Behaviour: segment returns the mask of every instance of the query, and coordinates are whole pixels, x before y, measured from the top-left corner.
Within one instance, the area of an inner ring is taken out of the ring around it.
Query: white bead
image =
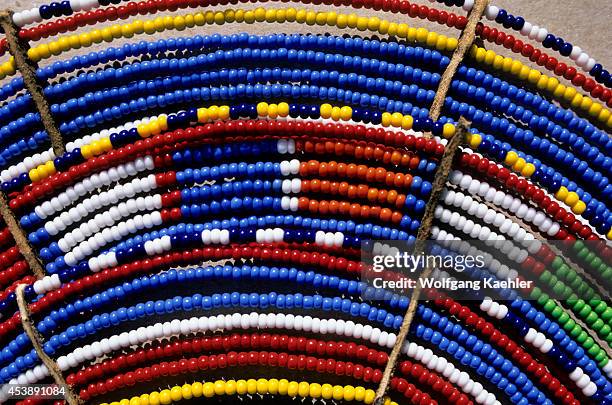
[[[578,46],[573,45],[572,48],[572,50],[569,56],[573,61],[576,61],[581,54],[583,53],[582,49]]]
[[[591,57],[590,56],[584,67],[584,71],[586,72],[590,72],[592,70],[596,63],[595,59]]]
[[[533,25],[530,34],[529,32],[529,37],[531,40],[535,40],[537,37],[539,30],[540,27],[537,25]]]
[[[471,8],[472,10],[474,4],[474,0],[465,0],[463,6],[462,5],[463,10],[467,11],[471,11]]]
[[[589,383],[582,391],[585,395],[585,396],[589,397],[593,396],[596,392],[597,391],[597,387],[594,382],[589,382]]]
[[[537,34],[536,40],[540,42],[544,41],[548,34],[548,32],[546,28],[540,27]]]
[[[576,59],[575,61],[578,66],[582,68],[584,68],[585,67],[589,60],[589,55],[584,52],[582,52]]]
[[[496,6],[492,5],[488,5],[485,10],[485,14],[487,19],[490,20],[495,20],[499,12],[499,8]]]
[[[575,382],[578,387],[582,389],[586,387],[589,384],[590,380],[589,376],[585,374],[582,374]]]
[[[520,31],[523,36],[528,36],[530,33],[532,28],[532,24],[530,22],[526,21],[525,22],[523,26]]]

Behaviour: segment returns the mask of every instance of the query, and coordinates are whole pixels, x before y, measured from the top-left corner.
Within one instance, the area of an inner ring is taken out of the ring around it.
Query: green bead
[[[555,302],[554,301],[549,299],[546,302],[543,306],[546,311],[549,312],[553,311],[553,309],[557,306]]]
[[[589,252],[585,258],[585,261],[589,263],[593,261],[597,256],[591,251],[589,251]]]
[[[544,305],[549,298],[548,294],[547,294],[543,292],[542,293],[537,300],[540,305]]]
[[[612,327],[611,329],[610,325],[604,324],[605,325],[601,326],[600,331],[599,329],[601,335],[604,336],[610,336],[610,332],[612,332]],[[596,322],[596,323],[600,321],[603,323],[604,322],[600,320],[602,319],[598,319]]]
[[[542,293],[541,289],[538,287],[534,287],[530,294],[531,299],[533,299],[538,300]]]
[[[570,307],[571,306],[575,305],[578,300],[580,299],[576,294],[572,294],[569,298],[568,296],[567,303]]]
[[[558,256],[556,256],[551,263],[552,268],[555,270],[559,270],[564,264],[563,260]]]
[[[586,317],[592,312],[590,307],[589,306],[585,304],[579,311],[577,311],[580,317]]]
[[[594,348],[594,343],[595,343],[592,337],[590,336],[589,335],[585,341],[584,340],[583,347],[588,350],[590,350],[593,346]]]
[[[586,332],[583,330],[582,329],[577,337],[576,335],[576,340],[579,344],[583,344],[585,340],[586,340],[588,336]]]
[[[584,259],[587,255],[588,254],[588,250],[586,249],[579,249],[581,250],[577,250],[577,255],[579,259],[584,260]]]
[[[567,273],[565,277],[565,278],[569,284],[570,283],[575,280],[579,280],[578,276],[577,278],[577,273],[573,271],[570,271],[569,267],[567,267]]]
[[[574,250],[578,252],[584,249],[585,247],[585,246],[584,242],[580,240],[576,240],[573,244],[572,246]]]
[[[553,292],[557,295],[555,296],[561,297],[565,299],[568,295],[564,294],[566,293],[566,285],[560,282],[556,282],[552,287]]]
[[[553,276],[551,272],[547,270],[544,270],[541,275],[540,278],[541,281],[546,284],[550,284],[550,281],[552,277]]]
[[[595,257],[592,261],[591,259],[590,265],[594,268],[596,268],[600,267],[603,262],[600,257]]]
[[[567,333],[568,332],[576,325],[576,322],[572,319],[568,319],[566,323],[564,323],[563,327]]]
[[[599,353],[597,353],[594,357],[595,361],[600,362],[601,362],[607,358],[607,353],[606,355],[605,351],[600,349]]]
[[[601,313],[601,318],[607,322],[608,320],[609,322],[611,318],[612,320],[612,308],[608,307]]]
[[[604,322],[600,319],[596,319],[591,325],[592,329],[598,333],[600,335],[607,335],[601,333],[601,329],[605,326]]]
[[[593,346],[587,351],[588,353],[589,354],[595,358],[600,354],[601,350],[599,347],[595,346]]]
[[[553,317],[557,319],[560,317],[563,312],[562,308],[558,307],[560,306],[555,306],[553,310],[552,311],[548,311],[546,312],[550,312]]]
[[[603,356],[603,359],[599,360],[596,361],[598,361],[598,365],[600,368],[604,368],[610,360],[609,359],[607,356]]]
[[[573,305],[568,302],[568,304],[572,305],[573,310],[576,311],[581,311],[586,305],[584,301],[585,300],[579,299]]]
[[[608,267],[605,271],[602,272],[602,278],[608,280],[612,278],[612,268]]]
[[[569,333],[572,337],[576,338],[582,331],[582,328],[579,326],[581,325],[576,324],[571,330]]]
[[[590,325],[594,324],[595,322],[598,318],[597,314],[593,313],[595,312],[590,311],[588,315],[586,317],[585,322],[586,322]]]
[[[561,316],[558,319],[559,323],[561,324],[565,324],[570,318],[567,312],[563,312]]]

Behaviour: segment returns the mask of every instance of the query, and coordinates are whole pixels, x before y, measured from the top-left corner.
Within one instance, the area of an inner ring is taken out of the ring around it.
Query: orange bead
[[[381,221],[387,222],[391,219],[392,213],[392,211],[391,210],[387,208],[383,208],[380,212],[379,217]]]

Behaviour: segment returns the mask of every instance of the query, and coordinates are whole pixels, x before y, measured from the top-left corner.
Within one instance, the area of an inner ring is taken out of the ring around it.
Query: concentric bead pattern
[[[501,285],[496,296],[471,288],[460,299],[441,289],[424,289],[388,389],[385,404],[612,404],[612,306],[610,302],[612,241],[612,75],[582,48],[490,2],[475,35],[515,53],[509,57],[473,44],[451,80],[439,120],[430,119],[430,107],[475,0],[431,0],[427,6],[403,0],[320,0],[291,5],[221,0],[65,0],[13,13],[19,37],[30,45],[26,56],[39,65],[36,74],[66,149],[58,155],[3,36],[0,47],[0,187],[47,275],[37,280],[4,222],[0,226],[0,403],[36,404],[63,400],[13,396],[14,384],[49,384],[54,380],[22,328],[15,291],[21,283],[45,352],[54,359],[72,391],[86,403],[121,405],[168,404],[181,401],[307,401],[372,403],[411,298],[409,293],[367,283],[365,255],[389,251],[380,241],[411,243],[417,239],[450,138],[463,136],[444,189],[434,203],[431,254],[446,257],[477,254],[483,266],[435,267],[432,274],[436,281],[528,280],[527,286]],[[431,22],[456,29],[454,37],[436,33]],[[467,134],[456,130],[460,116],[471,122]],[[363,9],[375,10],[380,17],[363,17]]]

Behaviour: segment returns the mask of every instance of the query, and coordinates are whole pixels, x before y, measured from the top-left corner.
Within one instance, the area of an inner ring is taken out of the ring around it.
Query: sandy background
[[[612,21],[612,0],[496,0],[492,3],[506,9],[514,15],[520,15],[530,22],[546,27],[550,32],[561,36],[566,40],[579,46],[605,66],[612,67],[612,47],[610,43],[610,25]],[[239,26],[233,24],[222,27],[203,27],[198,29],[198,33],[247,31],[257,33],[278,32],[280,26],[263,23],[249,26],[243,24]],[[445,30],[443,26],[419,19],[406,18],[402,20],[414,26],[430,28],[436,31],[458,36],[458,30]],[[11,8],[19,10],[42,4],[41,0],[30,1],[26,0],[0,0],[0,8]],[[393,21],[400,21],[402,16],[363,10],[346,9],[347,12],[355,12],[361,15],[373,15],[384,16]],[[292,24],[290,32],[321,32],[326,31],[333,32],[327,27],[309,27]],[[293,5],[285,3],[240,4],[233,8],[253,8],[260,5],[271,7],[287,7]],[[448,8],[442,4],[434,2],[435,8]],[[421,0],[415,3],[421,4],[432,5],[429,1]],[[451,8],[457,13],[464,15],[464,11],[457,8]],[[561,60],[566,59],[550,51],[548,52]],[[182,35],[174,32],[168,32],[166,36]],[[310,9],[321,9],[322,6],[309,6]],[[511,52],[507,50],[503,53],[509,56]],[[496,48],[487,43],[487,47]],[[299,3],[294,6],[300,7]],[[285,32],[290,31],[284,28]]]

